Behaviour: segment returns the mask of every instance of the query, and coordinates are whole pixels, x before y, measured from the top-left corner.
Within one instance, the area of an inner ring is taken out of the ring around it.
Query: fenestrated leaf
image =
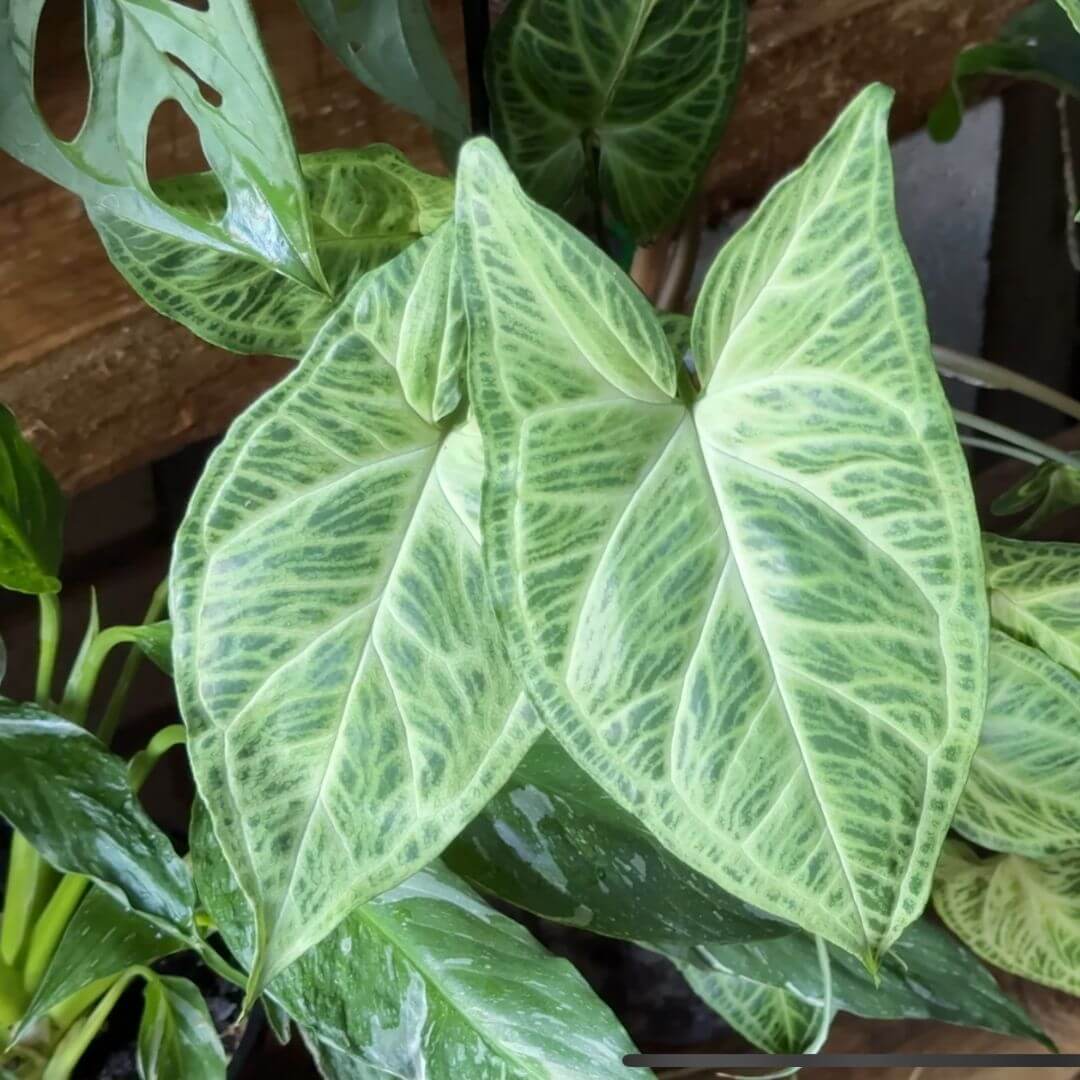
[[[630,1079],[639,1072],[623,1067],[621,1057],[635,1050],[617,1021],[568,962],[549,955],[519,924],[492,909],[437,861],[387,893],[354,909],[332,934],[286,969],[270,985],[269,992],[307,1033],[334,1048],[335,1076],[367,1079],[377,1069],[389,1074],[438,1080],[573,1077],[577,1080]],[[253,941],[245,902],[216,846],[200,807],[193,817],[191,835],[200,895],[240,963],[251,963]]]
[[[347,0],[300,0],[300,5],[325,44],[360,81],[392,103],[416,115],[436,132],[450,157],[468,133],[468,118],[461,92],[441,46],[426,0],[380,0],[376,3]]]
[[[701,176],[722,134],[735,94],[746,46],[746,0],[611,0],[601,5],[572,0],[514,0],[496,25],[488,49],[487,78],[492,100],[494,134],[526,190],[536,199],[564,213],[572,210],[595,171],[600,193],[617,217],[625,222],[638,242],[646,242],[677,220],[696,190]]]
[[[14,1040],[41,1017],[73,995],[94,983],[120,974],[131,966],[146,965],[184,947],[184,943],[130,910],[102,889],[95,887],[88,892],[69,922],[45,973],[13,1036]]]
[[[11,411],[0,404],[0,586],[17,591],[36,594],[57,592],[61,586],[57,576],[61,557],[64,508],[63,498],[54,478],[22,435]]]
[[[126,906],[156,922],[162,929],[193,939],[194,888],[188,870],[163,834],[145,814],[129,784],[126,762],[111,753],[89,732],[32,704],[0,701],[0,813],[55,868],[90,877]]]
[[[141,1080],[224,1080],[226,1073],[226,1057],[211,1016],[198,988],[187,979],[174,976],[156,975],[146,981],[143,1012],[137,1039],[137,1064]]]
[[[1065,510],[1080,505],[1080,460],[1075,468],[1056,462],[1047,461],[1036,467],[1034,471],[994,501],[990,510],[997,516],[1008,516],[1030,510],[1029,514],[1015,531],[1021,535],[1033,533],[1043,524]],[[1077,62],[1080,67],[1080,37],[1077,37]]]
[[[919,912],[976,743],[985,683],[986,617],[979,535],[965,466],[931,358],[918,287],[893,217],[886,121],[890,93],[875,86],[855,100],[804,168],[777,189],[713,265],[695,312],[693,353],[706,387],[690,411],[675,399],[675,361],[651,308],[622,274],[562,221],[528,202],[490,142],[464,148],[458,178],[459,253],[469,318],[471,396],[486,446],[483,527],[489,585],[532,703],[578,762],[679,857],[734,894],[875,962]]]
[[[1080,545],[1061,543],[1039,543],[1007,539],[987,534],[983,539],[992,619],[997,627],[1019,640],[1035,646],[1076,675],[1080,677]]]
[[[177,540],[171,579],[176,676],[194,774],[221,843],[253,907],[260,937],[252,992],[329,932],[355,904],[398,883],[436,855],[504,782],[535,736],[535,722],[527,711],[515,708],[521,686],[509,666],[491,610],[468,506],[476,502],[482,472],[476,430],[433,427],[416,410],[426,401],[438,413],[455,370],[429,359],[444,355],[442,339],[430,333],[447,299],[425,286],[450,275],[434,273],[431,263],[454,255],[448,228],[364,278],[321,333],[299,370],[237,420],[204,472]]]
[[[1080,994],[1080,851],[1038,862],[1018,855],[998,855],[982,860],[963,843],[949,840],[944,849],[935,877],[933,904],[947,925],[983,959],[1009,972],[1075,995]]]
[[[504,787],[448,848],[444,857],[450,868],[474,884],[544,918],[615,937],[660,946],[678,942],[690,948],[704,941],[746,941],[789,933],[791,928],[765,917],[671,855],[651,834],[574,763],[553,737],[545,734],[539,738]]]
[[[994,630],[991,637],[989,690],[981,737],[952,826],[966,837],[989,849],[1037,857],[1080,849],[1080,795],[1075,778],[1080,767],[1080,680],[1041,652]]]
[[[413,168],[395,148],[375,144],[361,149],[309,154],[300,159],[311,208],[313,239],[328,286],[328,293],[311,290],[253,260],[117,216],[105,205],[89,206],[91,218],[114,265],[147,303],[213,344],[233,351],[299,357],[304,353],[333,307],[361,275],[391,258],[416,239],[431,232],[448,217],[452,207],[452,183]],[[173,207],[212,222],[224,210],[224,195],[212,173],[174,178],[156,185],[157,194]]]
[[[216,0],[204,10],[165,0],[91,0],[87,13],[86,54],[93,93],[83,127],[71,142],[61,141],[49,128],[34,99],[35,38],[45,0],[0,0],[0,148],[83,198],[88,205],[162,233],[247,256],[316,290],[325,288],[314,245],[304,186],[282,103],[262,49],[253,15],[245,0]],[[146,170],[148,128],[158,104],[169,99],[177,101],[197,129],[204,154],[225,194],[227,205],[215,221],[168,205],[155,191]]]

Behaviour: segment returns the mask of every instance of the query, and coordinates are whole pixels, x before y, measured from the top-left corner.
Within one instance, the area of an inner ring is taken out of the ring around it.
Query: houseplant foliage
[[[35,875],[45,863],[79,878],[47,971],[6,1022],[16,1037],[78,1005],[72,1061],[132,979],[148,982],[138,1052],[144,1076],[217,1075],[223,1057],[190,989],[153,968],[160,957],[185,948],[262,1000],[280,1033],[295,1022],[325,1076],[625,1077],[629,1037],[580,977],[482,896],[663,953],[736,1029],[769,1051],[820,1046],[834,1013],[929,1018],[1042,1038],[967,948],[923,914],[930,891],[946,924],[985,959],[1061,987],[1076,978],[1069,859],[1080,846],[1059,762],[1078,746],[1075,549],[981,537],[956,429],[935,373],[919,290],[894,219],[885,87],[870,86],[850,104],[801,169],[779,184],[714,261],[690,315],[660,315],[602,248],[610,224],[646,241],[682,217],[724,127],[745,48],[745,6],[737,0],[686,4],[515,0],[497,25],[486,56],[494,139],[471,139],[425,4],[303,4],[320,34],[358,77],[435,128],[454,178],[428,177],[387,146],[297,156],[249,11],[241,0],[215,0],[206,11],[125,0],[90,0],[92,109],[73,143],[48,133],[31,93],[37,0],[0,0],[0,146],[80,194],[114,264],[148,302],[218,346],[298,358],[296,370],[235,422],[206,467],[176,540],[169,585],[170,619],[108,637],[171,659],[198,796],[185,863],[142,813],[134,793],[166,739],[127,767],[105,748],[116,716],[86,732],[93,682],[81,657],[64,699],[10,707],[12,795],[0,804]],[[57,499],[8,421],[14,511],[1,523],[0,556],[20,569],[5,584],[48,595],[57,588],[58,541],[46,525]],[[171,96],[195,122],[212,172],[150,184],[143,169],[150,114]],[[82,826],[122,840],[104,863],[56,833],[65,807],[34,761],[110,812]],[[1055,890],[1054,923],[1009,907],[1027,886]],[[146,86],[126,95],[119,79],[137,62]],[[115,928],[113,949],[87,948],[103,926]],[[4,913],[37,908],[8,887]],[[1002,853],[984,861],[948,832]],[[992,942],[978,920],[1001,909]]]

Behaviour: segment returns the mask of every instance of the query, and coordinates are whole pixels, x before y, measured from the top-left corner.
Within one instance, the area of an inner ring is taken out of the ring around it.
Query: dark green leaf
[[[433,231],[452,211],[452,183],[414,169],[396,149],[376,146],[306,155],[300,160],[311,208],[314,241],[330,293],[316,292],[272,271],[260,262],[118,216],[102,204],[89,210],[112,262],[148,304],[211,343],[234,351],[300,357],[334,306],[362,274],[383,263],[419,237]],[[224,210],[224,196],[211,173],[176,178],[156,185],[157,194],[172,206],[207,222],[216,219]]]
[[[130,627],[132,641],[154,665],[167,675],[172,675],[172,624],[168,619],[159,622]]]
[[[141,1080],[224,1080],[226,1073],[226,1058],[212,1019],[198,988],[188,980],[180,977],[159,975],[147,979],[143,1012],[137,1043],[137,1064]]]
[[[61,555],[64,503],[58,485],[33,449],[24,439],[12,414],[6,407],[0,406],[0,586],[25,593],[54,593],[61,587],[57,577]]]
[[[126,764],[83,729],[32,704],[0,701],[0,812],[56,869],[88,876],[128,906],[157,922],[161,928],[192,938],[194,894],[190,873],[163,834],[146,815],[130,787]]]
[[[1036,467],[1034,471],[996,499],[991,506],[992,513],[998,516],[1008,516],[1028,511],[1027,517],[1015,530],[1018,535],[1029,535],[1058,514],[1080,504],[1080,457],[1077,466],[1072,467],[1056,462],[1047,461]],[[1080,36],[1078,36],[1078,50],[1077,61],[1080,65]]]

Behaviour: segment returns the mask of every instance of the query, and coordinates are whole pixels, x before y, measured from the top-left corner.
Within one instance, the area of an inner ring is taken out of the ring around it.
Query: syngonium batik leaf
[[[311,210],[313,240],[329,291],[307,288],[256,260],[175,235],[111,213],[107,205],[90,205],[89,214],[113,263],[147,303],[215,345],[239,352],[301,357],[336,304],[360,276],[390,259],[419,237],[433,232],[452,212],[452,182],[416,170],[392,147],[376,145],[359,149],[304,155],[300,162]],[[174,208],[211,222],[225,209],[225,193],[212,173],[170,179],[154,186],[158,195]]]
[[[297,372],[236,421],[200,481],[176,544],[170,584],[176,678],[195,776],[224,851],[253,907],[259,938],[252,992],[327,934],[356,904],[393,886],[438,854],[506,779],[535,736],[535,719],[517,704],[521,688],[508,663],[490,607],[470,506],[477,503],[482,468],[476,431],[431,425],[409,402],[435,410],[457,386],[453,355],[430,330],[440,327],[448,289],[454,239],[449,225],[362,280],[323,330]]]
[[[1080,994],[1080,852],[1071,852],[1042,862],[1011,854],[982,859],[961,842],[951,840],[946,843],[935,877],[933,903],[946,925],[984,960],[1021,977],[1076,995]]]
[[[1080,678],[1080,545],[1064,543],[1041,543],[1007,539],[987,534],[983,539],[992,620],[997,627],[1014,638],[1037,648]]]
[[[86,54],[91,86],[88,111],[81,130],[70,143],[54,136],[34,98],[35,39],[45,0],[0,0],[0,147],[25,164],[79,195],[91,209],[107,208],[110,214],[161,233],[251,258],[314,289],[326,289],[313,241],[304,185],[282,103],[261,46],[254,17],[245,0],[215,0],[205,11],[169,0],[90,0],[87,7]],[[152,116],[162,101],[176,100],[197,128],[204,155],[227,196],[222,214],[214,220],[169,205],[156,193],[147,173],[147,137]]]
[[[803,169],[779,186],[715,262],[695,309],[693,351],[705,389],[689,409],[676,398],[676,364],[654,313],[621,272],[557,217],[528,202],[490,142],[462,150],[456,210],[470,334],[470,395],[485,442],[483,533],[489,585],[532,704],[581,765],[679,857],[738,897],[799,924],[874,964],[919,912],[976,743],[985,683],[986,616],[978,530],[964,461],[933,365],[917,283],[895,225],[886,126],[890,92],[873,86],[852,104]]]
[[[1080,679],[1041,652],[996,630],[991,634],[989,691],[980,740],[953,824],[958,832],[989,849],[1037,857],[1080,849],[1080,801],[1075,780],[1080,763]]]
[[[646,242],[677,220],[695,190],[723,130],[734,98],[746,46],[746,0],[614,0],[601,4],[572,0],[514,0],[496,25],[488,51],[487,80],[491,91],[494,135],[530,196],[562,212],[574,212],[586,187],[593,186],[639,242]]]
[[[461,880],[435,861],[395,888],[353,909],[332,933],[283,972],[270,985],[267,993],[289,1013],[308,1038],[318,1040],[332,1070],[327,1075],[342,1078],[409,1077],[433,1080],[553,1080],[630,1080],[639,1073],[622,1065],[621,1058],[635,1049],[616,1019],[568,962],[549,955],[521,925],[492,909]],[[200,807],[193,817],[191,836],[200,895],[234,955],[244,965],[251,963],[253,940],[244,901],[214,840]]]

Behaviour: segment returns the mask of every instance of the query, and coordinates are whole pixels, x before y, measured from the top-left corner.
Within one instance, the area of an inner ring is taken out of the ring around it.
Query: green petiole
[[[24,987],[30,994],[37,988],[74,911],[89,885],[89,880],[81,875],[69,874],[62,879],[33,928],[23,974]]]

